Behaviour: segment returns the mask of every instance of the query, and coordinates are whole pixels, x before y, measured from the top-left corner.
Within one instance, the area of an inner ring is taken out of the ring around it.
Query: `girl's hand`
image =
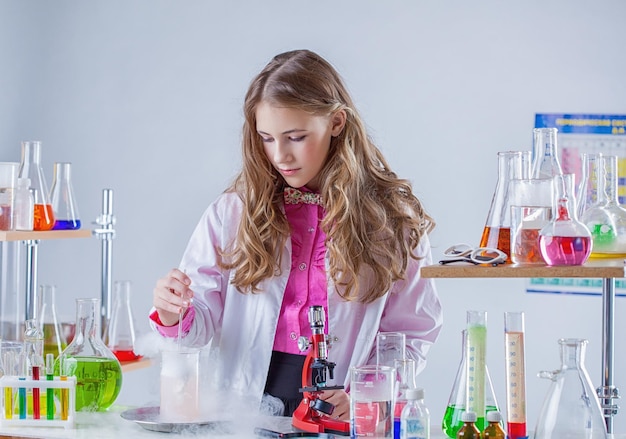
[[[177,269],[173,269],[164,277],[158,280],[156,286],[153,291],[153,304],[158,314],[161,323],[165,326],[172,326],[178,322],[180,313],[190,305],[190,300],[193,296],[193,292],[189,287],[191,280],[186,274]]]
[[[350,416],[350,403],[348,394],[343,390],[340,389],[336,390],[325,390],[320,394],[319,398],[331,404],[335,407],[331,416],[331,417],[339,420],[348,421]]]

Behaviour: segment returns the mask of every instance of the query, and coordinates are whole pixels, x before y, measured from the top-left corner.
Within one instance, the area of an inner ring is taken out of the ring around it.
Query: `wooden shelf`
[[[152,364],[151,358],[142,357],[138,360],[134,361],[120,362],[121,367],[123,373],[142,369],[150,367]]]
[[[84,238],[92,236],[92,231],[88,229],[79,229],[77,230],[60,230],[38,231],[0,231],[0,241],[15,241],[38,240],[67,239],[72,238]]]
[[[543,264],[539,265],[505,264],[494,267],[490,266],[475,265],[468,263],[454,263],[446,265],[433,265],[422,267],[421,276],[425,278],[534,278],[538,277],[547,278],[622,278],[626,276],[625,259],[620,258],[612,259],[589,259],[583,266],[547,266]]]

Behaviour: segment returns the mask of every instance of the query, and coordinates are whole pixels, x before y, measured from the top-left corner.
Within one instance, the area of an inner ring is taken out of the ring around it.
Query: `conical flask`
[[[561,368],[555,371],[544,371],[539,373],[539,377],[551,379],[552,383],[541,408],[535,430],[534,439],[609,439],[599,402],[584,365],[585,353],[587,340],[579,339],[560,339],[558,342],[560,346]]]
[[[463,426],[462,415],[466,410],[467,388],[467,330],[462,330],[462,356],[445,412],[442,422],[442,431],[450,438],[456,438],[457,431]],[[486,413],[493,411],[499,411],[488,368],[485,365],[485,409]],[[482,427],[483,429],[486,423],[483,419]]]
[[[498,153],[498,176],[496,186],[481,238],[479,246],[484,247],[496,248],[507,254],[507,263],[511,263],[510,244],[511,212],[509,198],[509,184],[512,179],[520,179],[528,177],[530,165],[530,152],[518,151],[503,151]]]
[[[44,355],[51,353],[56,359],[67,346],[67,341],[57,317],[55,301],[56,289],[55,285],[40,285],[38,295],[39,311],[37,316],[40,330],[44,338]]]
[[[53,182],[50,196],[55,217],[54,230],[73,230],[80,229],[81,223],[77,205],[74,195],[71,179],[71,163],[65,162],[56,162],[54,165]]]
[[[119,361],[131,361],[136,360],[141,357],[134,352],[135,336],[134,320],[131,307],[130,299],[131,285],[130,281],[125,280],[114,282],[112,309],[111,317],[107,331],[107,345],[112,351]]]
[[[115,356],[102,341],[99,328],[100,314],[99,299],[84,298],[76,300],[76,321],[75,334],[73,340],[55,361],[55,374],[63,376],[73,376],[77,377],[76,396],[76,411],[104,411],[114,403],[120,391],[122,383],[122,373],[120,364]]]
[[[555,128],[536,128],[533,130],[534,140],[533,145],[532,178],[539,179],[550,178],[562,174],[562,170],[558,156],[557,143],[557,136],[558,130]]]
[[[18,177],[30,179],[35,204],[34,209],[34,230],[51,230],[55,222],[54,212],[50,201],[48,187],[41,164],[41,142],[37,141],[24,141],[22,144],[22,153]]]

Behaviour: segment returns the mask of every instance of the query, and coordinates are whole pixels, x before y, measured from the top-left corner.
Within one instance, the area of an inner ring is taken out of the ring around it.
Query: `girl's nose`
[[[290,155],[288,146],[284,142],[276,140],[274,144],[273,157],[275,163],[283,163],[289,160]]]

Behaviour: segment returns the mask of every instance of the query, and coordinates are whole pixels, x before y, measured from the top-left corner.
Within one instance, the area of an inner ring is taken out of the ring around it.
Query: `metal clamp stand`
[[[25,320],[36,318],[36,311],[38,308],[36,291],[37,279],[37,274],[38,248],[39,240],[26,240],[22,243],[26,246],[26,273],[25,296]]]
[[[602,342],[602,351],[603,355],[602,360],[602,386],[597,388],[596,391],[600,400],[608,433],[613,433],[613,416],[617,414],[619,406],[613,403],[613,399],[620,399],[619,390],[613,385],[614,351],[614,313],[615,291],[615,278],[608,278],[603,280],[602,302],[603,306],[603,314],[602,323],[603,327]]]
[[[106,331],[111,312],[112,256],[112,241],[115,236],[115,232],[114,227],[116,220],[113,214],[113,189],[103,189],[102,213],[94,222],[100,227],[93,230],[92,234],[102,241],[101,256],[101,328],[102,332]]]

